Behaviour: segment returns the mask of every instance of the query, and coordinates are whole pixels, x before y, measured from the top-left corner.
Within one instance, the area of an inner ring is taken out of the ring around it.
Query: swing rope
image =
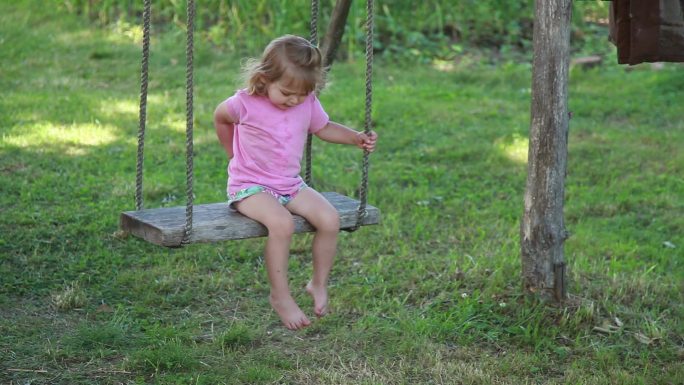
[[[192,230],[193,208],[194,195],[193,190],[193,154],[193,120],[194,115],[193,104],[193,76],[194,30],[195,8],[194,0],[188,0],[187,5],[187,28],[186,55],[186,197],[186,220],[182,244],[187,244]]]
[[[373,59],[374,11],[374,0],[367,0],[366,41],[365,53],[366,59],[365,86],[365,108],[364,133],[369,134],[372,129],[372,81]],[[368,178],[369,168],[369,152],[364,150],[362,166],[362,173],[361,184],[359,188],[359,197],[360,203],[357,212],[356,224],[346,231],[352,232],[357,230],[361,225],[363,220],[366,215]],[[311,0],[310,42],[314,45],[318,45],[318,24],[319,4],[319,0]],[[312,167],[311,163],[312,155],[312,135],[308,133],[305,151],[305,183],[313,188],[311,173]]]
[[[310,41],[314,46],[318,46],[318,26],[319,4],[319,0],[311,0],[310,30]],[[309,133],[307,136],[305,151],[305,175],[304,180],[307,185],[313,188],[312,175],[312,140],[313,136]]]
[[[148,72],[149,56],[150,32],[151,0],[144,0],[143,22],[143,40],[141,70],[141,84],[139,110],[139,122],[137,155],[136,174],[136,185],[135,198],[136,210],[142,210],[144,206],[143,203],[143,173],[144,145],[146,122],[147,96],[148,92]]]
[[[193,117],[194,113],[193,104],[193,72],[194,32],[195,4],[194,0],[187,0],[187,17],[186,66],[186,205],[183,244],[187,243],[192,230],[193,205],[194,201],[193,184]],[[141,83],[139,115],[138,145],[136,171],[136,190],[135,194],[136,210],[144,209],[143,194],[143,174],[144,152],[144,142],[146,127],[147,105],[149,77],[149,57],[151,14],[151,0],[144,0],[143,21],[143,45],[141,67]]]
[[[369,134],[372,128],[372,82],[373,56],[374,15],[373,0],[367,0],[367,7],[366,38],[366,57],[365,108],[364,133]],[[369,169],[369,157],[370,153],[366,150],[364,150],[362,169],[362,180],[359,192],[360,203],[357,212],[357,219],[356,224],[350,231],[354,231],[358,229],[366,215],[368,177]]]
[[[190,242],[189,238],[192,231],[194,194],[193,189],[193,114],[193,74],[194,32],[195,4],[194,0],[188,0],[187,4],[186,77],[186,203],[184,232],[182,243],[186,244]],[[143,21],[143,41],[141,67],[141,82],[139,112],[139,120],[136,174],[135,204],[138,211],[144,209],[143,194],[143,179],[144,145],[146,126],[149,77],[149,57],[151,14],[151,0],[144,0]],[[373,0],[367,0],[366,45],[366,86],[364,131],[367,135],[371,131],[372,93],[373,35]],[[362,171],[362,179],[359,191],[360,202],[357,212],[356,225],[347,231],[354,231],[359,228],[364,218],[367,214],[366,209],[369,161],[369,151],[364,151]],[[310,31],[312,44],[317,45],[319,4],[318,0],[311,0],[311,16]],[[305,182],[311,186],[311,160],[312,134],[307,136]]]

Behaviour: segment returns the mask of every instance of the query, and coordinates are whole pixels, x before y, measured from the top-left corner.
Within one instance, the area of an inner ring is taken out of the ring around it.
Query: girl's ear
[[[268,85],[270,83],[264,75],[258,75],[258,83],[264,86],[264,87]]]
[[[266,79],[263,75],[258,75],[256,79],[255,86],[255,88],[258,94],[263,95],[266,91],[268,83]]]

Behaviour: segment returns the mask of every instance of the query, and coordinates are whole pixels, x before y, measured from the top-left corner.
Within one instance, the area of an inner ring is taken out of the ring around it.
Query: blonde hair
[[[319,91],[323,88],[325,81],[325,72],[323,67],[321,50],[302,37],[291,35],[285,35],[271,41],[265,49],[260,59],[248,59],[244,65],[244,75],[247,85],[247,92],[252,95],[266,96],[268,85],[281,79],[285,79],[287,86],[307,94],[313,91]]]

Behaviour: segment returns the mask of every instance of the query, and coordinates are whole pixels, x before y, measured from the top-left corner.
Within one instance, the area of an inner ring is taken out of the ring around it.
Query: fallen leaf
[[[621,325],[617,324],[617,321],[615,325],[609,320],[607,319],[605,319],[602,324],[601,326],[605,328],[610,330],[615,331],[619,330]]]
[[[648,345],[650,345],[655,340],[646,336],[639,332],[635,333],[634,334],[635,338],[641,343]]]
[[[664,241],[663,244],[664,247],[669,248],[676,248],[675,244],[669,241]]]
[[[597,326],[596,326],[592,329],[595,331],[602,332],[600,333],[610,334],[614,332],[615,331],[610,330],[610,329]]]
[[[600,326],[595,326],[592,330],[597,331],[603,333],[610,334],[618,331],[621,329],[622,323],[620,320],[615,317],[613,321],[606,319],[605,318]],[[615,322],[615,324],[612,323]]]

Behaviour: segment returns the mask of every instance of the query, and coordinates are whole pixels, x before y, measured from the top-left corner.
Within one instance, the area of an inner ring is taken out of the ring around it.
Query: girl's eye
[[[284,91],[282,90],[280,91],[283,96],[288,97],[294,95],[300,96],[305,96],[305,95],[294,92]]]

